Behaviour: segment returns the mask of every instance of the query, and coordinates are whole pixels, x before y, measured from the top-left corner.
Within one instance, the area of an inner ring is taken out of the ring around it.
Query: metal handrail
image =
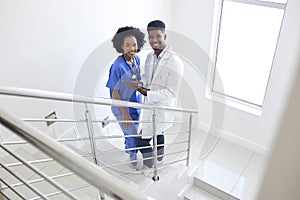
[[[154,159],[154,175],[153,180],[155,181],[159,180],[157,172],[157,158],[161,156],[157,156],[157,147],[162,146],[157,144],[156,137],[154,136],[161,134],[156,133],[156,123],[183,123],[178,121],[166,122],[157,122],[155,114],[156,110],[162,110],[173,111],[190,114],[189,129],[186,133],[189,133],[189,140],[184,142],[190,144],[192,114],[198,113],[196,110],[154,105],[136,103],[102,98],[96,98],[70,94],[55,92],[21,88],[7,87],[0,87],[0,94],[5,95],[20,97],[34,98],[39,99],[81,103],[85,104],[86,111],[86,119],[23,119],[23,121],[17,119],[0,109],[0,121],[8,128],[27,141],[53,158],[88,182],[97,187],[102,195],[102,191],[120,199],[125,195],[126,199],[147,199],[151,197],[140,198],[144,196],[136,191],[128,192],[128,188],[124,189],[125,185],[119,184],[115,185],[118,179],[112,178],[113,182],[106,180],[108,174],[101,176],[103,180],[99,182],[93,182],[95,179],[94,168],[87,168],[86,164],[78,167],[79,162],[83,163],[82,161],[72,160],[75,157],[69,157],[68,152],[59,152],[57,146],[53,145],[59,143],[56,141],[43,138],[37,135],[42,133],[30,126],[25,126],[24,121],[31,122],[42,122],[46,121],[57,122],[83,122],[87,123],[89,136],[88,138],[77,138],[73,140],[75,141],[78,139],[89,139],[93,156],[99,171],[100,162],[98,164],[97,154],[95,144],[95,140],[102,139],[125,137],[137,137],[136,135],[124,136],[115,136],[95,137],[93,133],[93,127],[92,123],[103,122],[107,123],[108,122],[120,123],[125,122],[134,123],[137,121],[122,121],[103,119],[105,120],[92,120],[91,116],[89,116],[88,104],[109,106],[128,107],[153,110],[153,119],[149,121],[139,121],[139,123],[153,123],[153,129],[154,138],[153,143],[153,157],[148,159]],[[187,151],[188,155],[184,160],[187,160],[187,166],[189,161],[189,146]],[[92,175],[91,177],[86,177],[87,171],[91,171]],[[127,195],[132,195],[139,198],[128,197]],[[60,142],[68,141],[71,139],[64,139]],[[135,149],[140,149],[144,147],[134,148]],[[91,162],[84,159],[84,162]],[[84,165],[85,170],[81,169]],[[97,180],[101,180],[101,178],[96,178]],[[112,187],[110,184],[111,184],[117,188]],[[67,154],[64,158],[63,154]],[[4,112],[4,117],[1,116]],[[67,191],[60,190],[66,193]],[[108,173],[104,171],[101,173]],[[18,143],[22,143],[20,140]]]
[[[188,109],[176,107],[164,106],[153,105],[147,104],[143,104],[130,102],[118,100],[101,98],[88,97],[84,96],[65,93],[57,92],[32,89],[23,88],[9,87],[0,86],[0,94],[6,95],[17,96],[36,98],[51,100],[66,101],[70,102],[85,103],[89,103],[93,104],[102,105],[122,107],[140,108],[144,109],[157,110],[163,109],[161,110],[175,111],[189,113],[198,113],[198,111],[193,109]]]
[[[135,137],[140,137],[139,135],[135,135],[131,134],[133,135],[117,135],[99,136],[95,136],[95,140],[110,139],[126,138]],[[55,141],[60,142],[71,142],[80,141],[89,140],[89,137],[79,137],[77,138],[71,138],[55,139]],[[19,141],[14,141],[0,142],[0,144],[5,145],[14,145],[27,144],[28,142],[24,140],[17,140]],[[182,131],[180,132],[164,132],[165,134],[174,135],[172,134],[181,135],[186,135],[190,133],[187,131]],[[163,135],[161,134],[156,134],[159,135]],[[131,149],[129,150],[133,150],[135,149]]]
[[[22,121],[31,122],[86,122],[86,119],[76,119],[78,120],[70,119],[54,119],[36,118],[22,118],[21,117]],[[152,123],[152,121],[134,120],[91,120],[91,122],[96,123],[100,122],[115,123],[124,123],[122,122],[129,123],[137,123],[135,122],[144,123]],[[166,121],[162,122],[156,122],[159,123],[170,123],[174,124],[178,123],[182,123],[182,121]]]
[[[59,178],[66,177],[74,175],[74,173],[70,172],[68,173],[66,173],[53,176],[49,177],[50,179],[54,180]],[[34,179],[29,181],[25,181],[27,182],[25,183],[30,185],[34,183],[37,183],[45,181],[45,178],[37,178],[39,179]],[[24,183],[22,182],[17,182],[10,185],[13,188],[19,187],[24,185]],[[7,189],[5,188],[9,186],[2,186],[2,189]],[[5,167],[5,169],[10,169],[5,166],[5,165],[1,165]],[[13,172],[12,171],[8,172],[11,173],[13,176]]]
[[[1,124],[10,130],[14,132],[19,136],[33,144],[34,146],[50,156],[86,181],[93,185],[97,188],[115,198],[120,199],[145,200],[149,200],[153,198],[147,197],[139,191],[135,189],[127,187],[127,184],[117,179],[102,169],[93,164],[75,153],[66,147],[44,134],[42,132],[31,126],[26,124],[12,115],[0,108],[0,120]]]
[[[70,172],[62,174],[61,174],[49,177],[49,178],[54,180],[60,178],[66,177],[74,175],[74,173]],[[25,182],[28,184],[38,183],[43,181],[46,179],[42,178],[37,178],[39,179],[35,179]],[[24,183],[22,182],[18,182],[16,183],[15,183],[11,185],[10,186],[14,188],[19,187],[24,185]],[[2,189],[6,189],[6,186],[3,186]]]
[[[89,187],[92,185],[86,184],[84,185],[82,185],[70,188],[66,188],[66,190],[70,192],[74,190],[82,189],[83,188]],[[57,195],[62,193],[61,191],[57,191],[55,192],[46,194],[43,196],[49,197]],[[41,198],[39,197],[36,197],[28,199],[29,200],[36,200]]]
[[[182,144],[189,143],[189,141],[179,141],[181,142],[164,143],[166,144],[157,145],[157,147],[167,146],[172,145]],[[19,142],[13,141],[9,142],[4,142],[0,143],[0,145],[7,145],[22,144],[29,143],[26,141],[21,141]],[[53,159],[51,159],[47,158],[49,159],[45,159],[29,161],[28,163],[33,164],[41,163],[46,162],[53,161]],[[105,151],[100,153],[96,153],[96,155],[102,155],[119,152],[121,152],[124,150],[108,150],[110,151]],[[23,165],[23,163],[19,162],[15,163],[11,163],[4,165],[7,167],[11,167]],[[147,148],[151,147],[154,148],[154,145],[150,145],[146,147],[143,147],[129,148],[126,150],[138,150]],[[89,140],[88,139],[88,138],[79,138],[75,139],[67,139],[67,141],[80,141],[83,139]],[[92,155],[90,154],[86,155],[79,155],[82,157],[86,157]],[[166,156],[174,154],[175,153],[169,153],[167,154],[163,155]],[[55,139],[55,141],[60,142],[61,142],[61,139]],[[113,138],[114,138],[125,137],[123,136],[117,136],[119,137],[114,136]],[[109,165],[105,167],[112,167],[115,165]],[[120,164],[116,164],[115,166],[120,165],[125,163],[118,163]],[[95,139],[99,139],[99,135],[98,137],[95,137]],[[183,151],[180,152],[183,152],[188,151],[189,147],[187,150]],[[155,158],[153,157],[149,157],[148,159]],[[143,160],[148,160],[146,159],[140,159]],[[161,156],[156,156],[159,157],[163,157]]]
[[[6,186],[7,187],[10,189],[18,196],[22,199],[25,199],[19,192],[12,187],[5,181],[2,179],[0,179],[0,182],[4,183]],[[0,194],[2,194],[6,199],[10,199],[6,196],[5,195],[0,189]],[[3,186],[2,188],[0,183],[0,186],[3,190]]]
[[[42,196],[44,195],[43,194],[35,188],[33,187],[29,184],[21,177],[17,175],[9,169],[6,167],[1,163],[0,162],[0,166],[12,175],[18,180],[21,182],[29,188],[35,193],[40,196],[44,197],[42,198],[45,199],[49,199],[45,197]]]

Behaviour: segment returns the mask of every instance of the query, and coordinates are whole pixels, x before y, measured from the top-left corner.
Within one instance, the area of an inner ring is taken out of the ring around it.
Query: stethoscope
[[[139,66],[137,66],[137,64],[135,58],[134,59],[134,66],[136,66],[138,67],[135,67],[136,71],[135,69],[136,72],[134,73],[133,69],[131,68],[133,68],[130,64],[126,59],[124,55],[122,56],[124,60],[127,64],[130,70],[131,74],[131,76],[132,80],[136,80],[137,78],[137,74],[141,73],[140,72],[140,70]]]

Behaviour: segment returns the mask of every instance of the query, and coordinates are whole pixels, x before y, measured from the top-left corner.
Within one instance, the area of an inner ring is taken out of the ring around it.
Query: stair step
[[[155,182],[152,181],[144,191],[147,194],[155,199],[166,199],[170,200],[177,199],[179,194],[184,186],[192,183],[192,178],[188,177],[189,171],[192,168],[188,168],[183,164],[177,163],[170,166],[164,168],[160,170],[158,174],[160,178],[159,181]]]
[[[217,196],[218,197],[225,200],[230,199],[237,200],[241,198],[232,193],[233,189],[240,178],[243,170],[243,166],[237,165],[234,163],[228,163],[228,166],[220,165],[220,160],[224,158],[218,156],[218,155],[215,155],[204,161],[199,167],[194,178],[194,186],[197,186],[202,189]],[[235,171],[231,169],[234,167]]]
[[[194,184],[196,188],[197,187],[206,191],[220,198],[220,199],[227,200],[239,200],[241,199],[237,197],[231,194],[231,193],[224,190],[211,183],[208,183],[207,181],[195,178],[194,180]]]
[[[197,200],[201,199],[206,200],[222,200],[221,198],[217,197],[214,195],[196,186],[191,186],[185,191],[183,199],[186,200]]]

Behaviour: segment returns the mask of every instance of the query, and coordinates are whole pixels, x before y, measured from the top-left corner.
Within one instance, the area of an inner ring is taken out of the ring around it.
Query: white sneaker
[[[143,166],[138,163],[137,165],[132,165],[134,164],[129,163],[130,168],[135,169],[137,171],[141,171],[143,167]]]
[[[138,154],[137,153],[137,158],[136,165],[132,164],[134,163],[129,163],[130,168],[134,169],[138,171],[141,171],[143,167],[142,155]]]

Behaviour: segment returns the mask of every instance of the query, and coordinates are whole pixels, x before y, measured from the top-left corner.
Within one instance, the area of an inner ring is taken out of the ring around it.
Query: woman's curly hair
[[[137,28],[135,28],[131,26],[125,26],[127,27],[122,27],[118,29],[112,40],[113,44],[114,49],[115,48],[118,53],[123,53],[123,49],[121,47],[124,41],[124,39],[125,37],[132,36],[136,38],[138,47],[137,52],[139,52],[142,48],[145,42],[146,42],[144,38],[145,38],[145,34]]]

